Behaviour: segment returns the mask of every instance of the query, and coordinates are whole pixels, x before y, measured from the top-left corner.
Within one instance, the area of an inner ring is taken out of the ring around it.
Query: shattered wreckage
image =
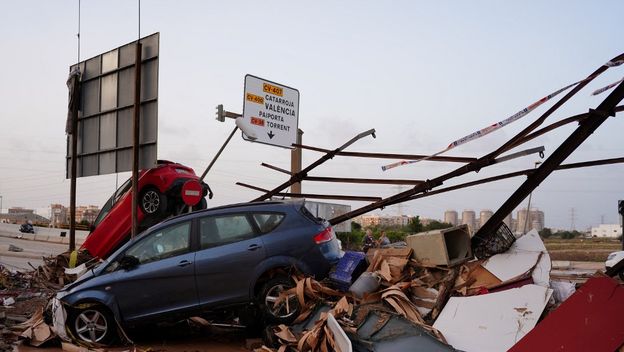
[[[584,79],[540,100],[539,105],[568,88],[575,87],[531,124],[495,151],[479,158],[390,154],[345,152],[345,148],[362,138],[374,134],[374,130],[364,132],[337,149],[329,150],[301,145],[297,147],[324,153],[322,157],[299,172],[294,173],[266,164],[262,166],[290,175],[289,180],[271,190],[244,184],[239,184],[265,193],[254,201],[262,201],[276,197],[326,198],[368,201],[372,203],[329,220],[333,225],[372,210],[461,188],[518,176],[527,176],[526,180],[474,235],[466,226],[409,235],[406,242],[370,250],[366,253],[346,251],[325,277],[309,275],[295,263],[280,275],[287,275],[270,299],[273,309],[298,313],[264,326],[263,345],[254,351],[507,351],[589,351],[610,352],[623,350],[624,340],[624,286],[613,277],[624,270],[624,260],[604,272],[598,272],[578,289],[574,283],[551,280],[551,258],[535,229],[520,236],[513,235],[502,220],[510,212],[553,171],[624,162],[624,158],[599,160],[565,165],[561,164],[580,144],[608,118],[623,110],[618,104],[624,97],[624,83],[620,83],[596,109],[557,122],[537,130],[546,118],[592,80],[608,69],[624,63],[624,55],[619,55]],[[100,336],[102,312],[115,316],[114,329],[125,343],[131,341],[124,331],[123,311],[112,312],[90,309],[107,304],[96,300],[82,300],[78,296],[71,304],[52,299],[47,315],[39,312],[11,329],[35,346],[57,336],[68,344],[73,343],[90,348],[99,347],[103,339],[91,338]],[[446,174],[426,180],[382,180],[309,176],[311,170],[338,155],[344,156],[458,162],[464,165]],[[536,153],[544,154],[544,148],[535,148],[500,156],[537,136],[572,122],[578,122],[579,126],[539,167],[438,189],[447,180],[511,159]],[[283,192],[291,185],[305,180],[312,181],[375,184],[411,184],[413,188],[390,197],[299,194]],[[142,263],[123,263],[125,256],[114,255],[112,261],[119,260],[111,274],[141,270]],[[67,317],[76,314],[76,308],[92,312],[73,322],[83,325],[69,326]],[[51,275],[49,269],[37,269],[50,281],[67,274]],[[212,323],[200,317],[185,316],[193,322]],[[260,223],[255,223],[254,229],[262,234]],[[53,284],[58,290],[65,280]],[[309,241],[315,241],[318,236],[309,236]],[[202,211],[188,215],[198,217]]]

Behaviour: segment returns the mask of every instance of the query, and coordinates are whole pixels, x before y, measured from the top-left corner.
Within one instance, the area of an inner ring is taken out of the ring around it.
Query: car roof
[[[288,200],[274,200],[266,201],[248,202],[231,204],[215,207],[178,215],[174,217],[167,219],[160,223],[154,226],[155,227],[175,222],[180,219],[190,217],[188,216],[194,217],[206,213],[211,213],[217,211],[231,209],[241,209],[246,210],[246,208],[258,208],[275,206],[290,207],[300,208],[305,204],[305,200],[301,199],[290,199]]]
[[[202,214],[227,209],[234,209],[241,208],[241,209],[253,207],[257,209],[258,208],[274,206],[290,207],[291,206],[297,208],[303,207],[305,203],[305,199],[290,199],[286,200],[276,200],[252,202],[238,203],[220,206],[196,211],[189,213],[181,214],[167,219],[143,231],[137,236],[129,241],[131,242],[135,242],[139,240],[147,234],[156,231],[173,223],[180,222],[188,218],[194,218]]]

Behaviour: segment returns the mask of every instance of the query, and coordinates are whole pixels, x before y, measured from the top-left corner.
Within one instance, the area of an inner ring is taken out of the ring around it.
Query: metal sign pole
[[[79,75],[74,75],[72,79],[74,80],[73,85],[74,88],[72,100],[75,102],[72,107],[72,113],[71,156],[71,172],[70,195],[70,227],[69,250],[72,253],[75,249],[75,239],[76,207],[76,189],[77,167],[77,154],[78,120],[79,97],[79,89],[77,88],[79,84]]]
[[[140,133],[140,112],[141,90],[141,62],[142,44],[137,40],[135,66],[135,84],[134,105],[133,128],[133,157],[132,180],[132,228],[131,237],[135,237],[138,233],[138,206],[139,198],[138,191],[139,155]]]

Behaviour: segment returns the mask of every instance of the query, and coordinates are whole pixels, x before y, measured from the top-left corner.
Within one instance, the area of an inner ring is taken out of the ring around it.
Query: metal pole
[[[69,250],[71,252],[75,250],[75,239],[76,207],[76,195],[77,161],[77,147],[78,125],[78,111],[79,103],[74,103],[72,109],[72,132],[71,137],[72,141],[71,148],[71,172],[70,195],[70,227]],[[75,88],[73,92],[74,95],[72,99],[76,102],[78,102],[79,96],[79,89]],[[78,87],[79,76],[74,74],[74,87]]]
[[[1,195],[0,197],[0,215],[2,212],[2,199],[3,199]]]
[[[212,167],[227,145],[237,130],[238,128],[236,125],[232,131],[211,162],[201,176],[198,182],[202,182],[209,171]]]
[[[135,71],[135,88],[134,105],[133,128],[133,157],[132,180],[132,228],[131,237],[135,237],[138,233],[138,202],[139,196],[138,191],[139,155],[140,131],[140,110],[141,88],[141,59],[142,45],[138,39],[136,48]]]
[[[526,230],[529,218],[530,218],[530,208],[532,195],[532,191],[529,195],[527,207],[527,211],[523,228],[523,234],[526,234]],[[541,161],[537,161],[536,163],[535,161],[534,169],[537,168],[538,165],[541,164]]]
[[[545,179],[601,125],[610,116],[615,116],[614,109],[621,100],[624,99],[624,82],[615,88],[611,93],[595,110],[590,109],[590,116],[581,122],[577,128],[543,163],[534,173],[527,177],[527,179],[503,204],[477,233],[472,237],[472,242],[484,240],[493,233],[507,215],[521,203],[524,198],[538,186]]]
[[[301,171],[302,165],[302,148],[297,147],[291,151],[291,174],[295,174]],[[298,182],[291,185],[291,193],[300,194],[301,192],[301,182]],[[302,136],[304,132],[299,128],[297,132],[296,143],[300,146],[302,143]]]
[[[361,133],[351,139],[341,146],[336,149],[329,152],[296,174],[293,174],[290,179],[272,190],[261,196],[253,200],[253,202],[266,200],[276,195],[293,184],[302,180],[307,174],[311,170],[322,164],[328,160],[333,158],[336,154],[345,149],[357,141],[371,134],[375,139],[375,131],[376,130],[372,129]]]

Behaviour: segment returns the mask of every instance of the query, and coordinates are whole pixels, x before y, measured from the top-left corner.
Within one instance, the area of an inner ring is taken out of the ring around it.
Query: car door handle
[[[248,246],[248,250],[250,251],[254,251],[261,248],[261,246],[257,244],[252,244]]]
[[[187,260],[184,260],[178,263],[179,268],[180,267],[184,267],[192,264],[192,262]]]

